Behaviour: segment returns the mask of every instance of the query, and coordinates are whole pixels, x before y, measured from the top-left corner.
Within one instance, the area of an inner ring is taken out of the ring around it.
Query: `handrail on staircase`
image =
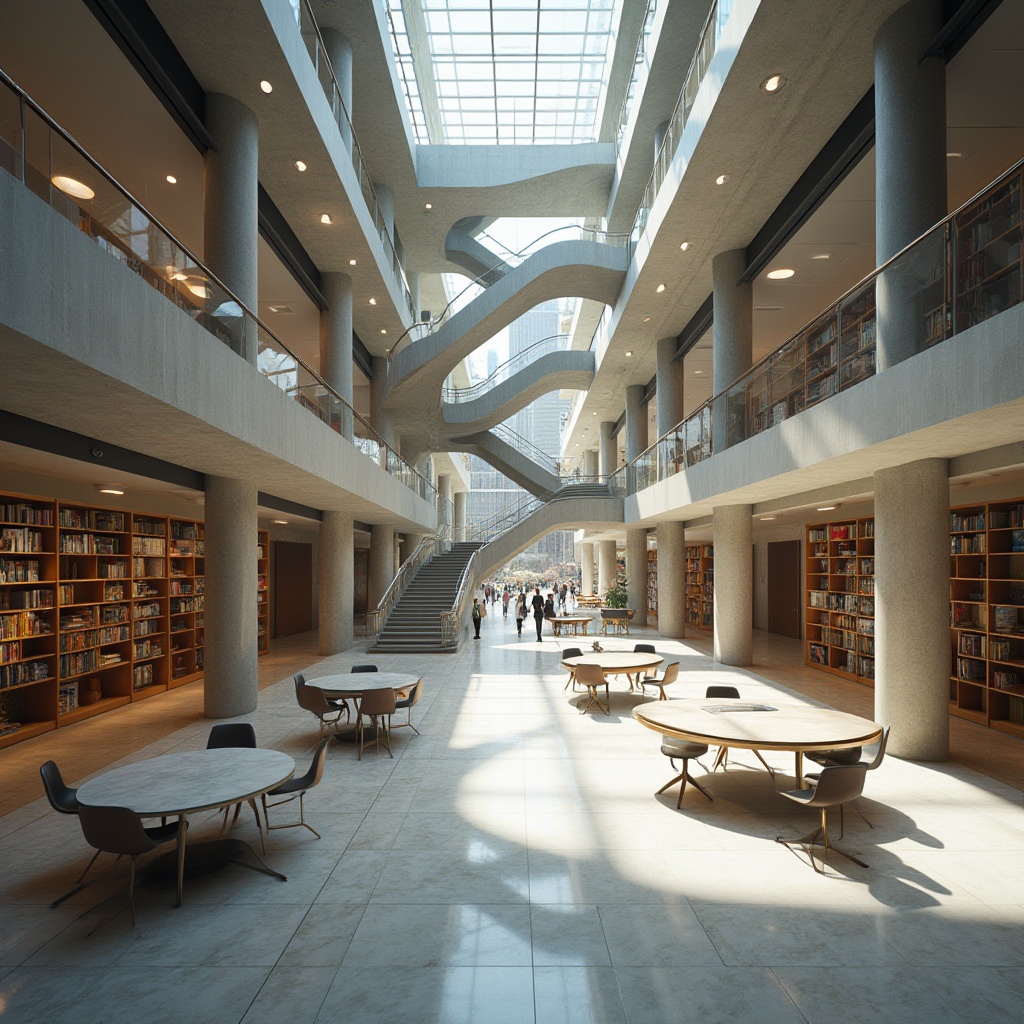
[[[469,585],[469,581],[474,578],[475,569],[478,559],[479,551],[474,551],[461,574],[451,610],[440,612],[441,642],[441,648],[452,648],[458,646],[458,637],[459,625],[464,617],[469,596],[473,588]]]
[[[561,478],[561,485],[558,489],[545,492],[538,496],[526,495],[495,513],[487,519],[468,527],[467,539],[484,542],[489,542],[540,508],[552,502],[579,497],[574,491],[577,485],[608,484],[611,478],[592,477],[582,478]],[[608,496],[622,496],[618,491],[608,485]],[[603,496],[590,493],[584,496]]]

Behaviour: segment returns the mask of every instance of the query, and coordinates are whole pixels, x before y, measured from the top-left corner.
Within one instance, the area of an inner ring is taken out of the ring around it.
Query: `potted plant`
[[[628,633],[628,621],[634,616],[634,610],[627,608],[628,602],[628,595],[625,576],[620,575],[615,584],[607,590],[604,596],[604,605],[601,610],[601,616],[604,621],[602,625],[603,633],[610,620],[618,630],[625,629]]]

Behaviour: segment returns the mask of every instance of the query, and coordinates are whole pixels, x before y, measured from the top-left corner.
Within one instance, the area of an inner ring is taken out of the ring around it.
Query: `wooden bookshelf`
[[[257,566],[258,576],[257,599],[257,644],[259,657],[269,652],[270,631],[269,615],[270,577],[269,533],[265,530],[259,530],[257,536]]]
[[[686,625],[709,631],[713,626],[714,580],[713,545],[704,544],[686,547],[686,570],[685,574],[686,606]]]
[[[1024,738],[1024,497],[1011,500],[960,506],[951,510],[950,626],[951,630],[950,713]]]
[[[166,690],[168,681],[168,619],[169,599],[168,558],[168,518],[132,514],[132,576],[133,580],[132,605],[132,676],[133,700],[143,699]]]
[[[204,523],[196,521],[171,518],[169,522],[169,581],[168,585],[170,662],[168,684],[171,689],[201,677],[203,662],[205,607],[205,558]]]
[[[647,609],[647,625],[656,625],[658,621],[658,565],[656,549],[648,549],[645,570]]]
[[[874,522],[872,518],[859,518],[824,523],[810,524],[806,527],[805,562],[806,605],[805,664],[869,685],[874,685]]]

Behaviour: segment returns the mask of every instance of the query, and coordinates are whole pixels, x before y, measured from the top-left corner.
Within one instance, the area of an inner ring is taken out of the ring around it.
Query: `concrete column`
[[[626,392],[625,419],[625,456],[628,464],[640,456],[647,447],[647,427],[644,408],[642,400],[645,390],[644,385],[627,385]]]
[[[466,540],[466,518],[467,492],[463,491],[455,492],[453,497],[454,509],[454,540],[457,542],[462,542]]]
[[[717,254],[713,260],[713,395],[719,395],[752,366],[752,283],[739,284],[739,279],[746,269],[746,249],[737,249]],[[712,415],[712,451],[721,451],[744,438],[746,423],[745,395],[737,398],[716,401]]]
[[[876,33],[874,48],[875,85],[876,261],[879,266],[947,215],[945,62],[940,56],[921,58],[944,24],[943,0],[913,0],[892,14]],[[943,258],[944,239],[938,239],[918,265],[895,267],[880,276],[876,285],[877,318],[876,357],[879,372],[917,352],[924,328],[917,296],[933,265]]]
[[[368,563],[368,608],[372,610],[378,606],[382,598],[394,579],[396,571],[394,562],[395,540],[395,529],[390,526],[374,524],[371,528],[370,545]]]
[[[351,151],[351,139],[352,135],[350,123],[353,111],[352,101],[353,93],[352,83],[353,73],[353,50],[348,38],[336,30],[323,27],[321,34],[338,84],[341,97],[347,116],[340,116],[342,138],[347,150]]]
[[[752,509],[750,505],[717,506],[713,512],[714,574],[714,660],[727,665],[744,666],[752,664],[753,598],[753,548]]]
[[[606,479],[612,475],[617,469],[617,450],[616,437],[613,432],[615,427],[615,423],[605,421],[600,424],[599,454],[600,468],[600,475]]]
[[[593,543],[581,543],[580,547],[581,551],[581,592],[583,596],[593,596],[594,592],[594,564],[593,560],[594,552],[594,547]]]
[[[646,528],[626,529],[626,569],[628,600],[628,606],[636,611],[632,622],[638,626],[647,626],[647,589],[646,585],[647,551]]]
[[[660,636],[671,638],[685,638],[685,523],[677,521],[664,521],[657,524],[658,582],[658,631]]]
[[[598,452],[594,449],[588,449],[583,454],[583,475],[588,478],[595,479],[599,475],[598,460]]]
[[[677,350],[677,339],[673,337],[660,339],[657,343],[656,393],[656,416],[658,437],[662,437],[683,420],[684,413],[684,393],[683,364],[682,359],[673,361]]]
[[[605,593],[617,582],[616,551],[616,542],[612,540],[601,540],[598,545],[598,594],[603,600]]]
[[[403,542],[401,537],[397,532],[394,534],[393,555],[393,566],[394,564],[396,574],[402,563],[402,546]]]
[[[205,479],[205,611],[206,633],[204,687],[204,713],[207,718],[234,717],[256,710],[258,689],[256,608],[257,600],[257,485],[253,482],[208,475]]]
[[[319,654],[324,655],[338,654],[351,646],[353,641],[354,590],[353,584],[354,568],[353,523],[352,516],[336,511],[323,511],[320,532],[319,565]]]
[[[258,121],[255,113],[236,99],[219,93],[207,93],[205,99],[205,125],[215,143],[204,155],[204,260],[212,271],[251,312],[258,312]],[[252,364],[256,363],[258,348],[257,332],[241,321],[231,347]],[[224,300],[213,287],[210,313]]]
[[[352,349],[353,313],[352,280],[348,274],[332,272],[321,274],[322,290],[329,305],[328,309],[320,312],[320,375],[341,397],[351,405],[353,401],[353,372]],[[339,409],[336,416],[339,432],[351,441],[353,437],[353,423],[351,414],[348,409]]]
[[[874,474],[875,495],[875,719],[893,728],[888,749],[895,755],[916,760],[943,761],[949,757],[948,687],[949,683],[949,505],[948,465],[944,460],[930,459],[879,471]]]
[[[372,377],[371,381],[370,400],[371,405],[370,414],[371,424],[384,441],[393,448],[395,447],[394,433],[391,414],[383,405],[383,395],[387,377],[387,360],[382,357],[372,357],[371,364]]]
[[[374,183],[374,189],[381,212],[383,227],[393,244],[394,234],[394,194],[388,186],[378,183]]]

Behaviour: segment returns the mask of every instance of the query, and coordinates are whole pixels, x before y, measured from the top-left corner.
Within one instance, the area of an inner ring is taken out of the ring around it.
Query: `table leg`
[[[186,839],[188,823],[187,814],[180,814],[179,819],[179,830],[177,838],[177,898],[175,906],[179,908],[182,904],[183,883],[185,859]]]
[[[807,788],[803,773],[803,755],[801,751],[795,751],[795,776],[798,788]]]

